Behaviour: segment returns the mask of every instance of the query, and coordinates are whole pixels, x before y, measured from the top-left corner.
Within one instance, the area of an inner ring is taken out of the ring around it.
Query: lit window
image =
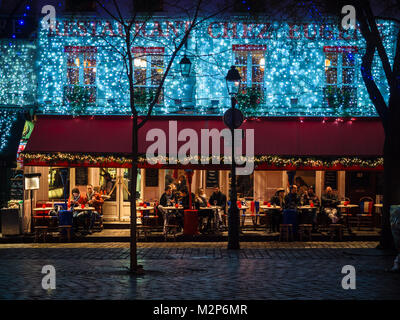
[[[324,65],[325,71],[325,80],[324,95],[325,101],[329,107],[334,108],[342,107],[346,108],[355,106],[356,104],[357,93],[356,86],[356,71],[355,56],[357,53],[357,48],[353,47],[324,47],[325,57],[325,61]]]
[[[96,58],[97,52],[97,47],[67,46],[63,49],[67,56],[67,78],[65,91],[67,97],[77,86],[84,89],[88,96],[88,102],[93,103],[96,101],[96,84],[97,62]]]
[[[160,47],[134,47],[132,51],[134,55],[134,76],[135,98],[135,104],[145,106],[153,100],[156,90],[160,84],[164,73],[164,48]],[[162,89],[160,95],[157,101],[157,104],[163,104],[163,91]]]
[[[252,88],[256,88],[262,91],[264,86],[265,72],[265,56],[266,46],[262,45],[233,45],[234,59],[234,63],[240,74],[243,87]]]

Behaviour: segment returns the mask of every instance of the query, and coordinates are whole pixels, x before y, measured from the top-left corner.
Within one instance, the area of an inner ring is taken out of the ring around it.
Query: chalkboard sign
[[[24,185],[23,172],[21,171],[15,171],[12,178],[10,180],[10,199],[15,200],[24,200]]]
[[[148,168],[149,169],[145,169],[145,186],[148,187],[157,187],[158,185],[158,169]]]
[[[213,170],[207,170],[206,173],[206,188],[214,188],[219,186],[219,171]]]
[[[329,186],[330,187],[335,190],[337,190],[337,172],[335,171],[325,171],[325,173],[324,184],[325,188]]]
[[[84,168],[76,168],[75,171],[75,185],[84,186],[88,184],[88,168]]]

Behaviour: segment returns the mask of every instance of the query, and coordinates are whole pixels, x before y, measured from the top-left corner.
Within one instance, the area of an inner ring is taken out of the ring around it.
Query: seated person
[[[218,210],[218,223],[220,223],[223,221],[222,216],[222,214],[226,213],[226,204],[227,200],[226,195],[221,192],[219,187],[218,186],[214,188],[214,191],[211,196],[209,200],[210,204],[213,206],[220,206],[222,210]]]
[[[160,199],[159,205],[163,207],[172,206],[175,204],[175,199],[173,195],[173,191],[170,185],[165,188],[165,190]]]
[[[296,207],[300,205],[300,198],[297,193],[297,187],[296,185],[292,185],[289,193],[285,196],[284,201],[284,208],[286,209],[290,209],[295,210],[298,208]]]
[[[310,205],[311,201],[313,203],[314,207],[319,207],[320,205],[320,201],[317,195],[315,194],[314,189],[311,185],[303,194],[301,197],[301,201],[303,205]]]
[[[339,204],[339,201],[337,196],[333,191],[331,187],[327,187],[325,193],[321,196],[323,210],[333,224],[337,223],[340,219],[338,215],[337,205]]]
[[[78,188],[72,188],[72,193],[68,200],[68,208],[74,209],[74,208],[78,209],[79,208],[83,205],[87,205],[87,198],[83,196],[82,197]],[[74,210],[73,215],[73,217],[74,227],[76,231],[78,226],[81,222],[86,228],[86,224],[84,223],[84,219],[85,215],[84,212],[79,212],[79,210]]]
[[[164,207],[168,207],[173,206],[176,202],[173,194],[173,190],[171,186],[170,185],[165,187],[165,191],[161,196],[159,204],[157,208],[161,213],[163,217],[164,222],[164,226],[163,230],[165,235],[169,218],[167,210],[164,209]],[[178,217],[178,214],[174,211],[173,213]]]
[[[185,188],[184,187],[181,191],[182,200],[181,198],[182,205],[184,210],[191,209],[192,209],[190,206],[189,191]],[[192,192],[191,196],[192,196],[192,208],[193,206],[195,202],[195,196]]]
[[[89,206],[93,207],[96,209],[93,211],[89,211],[90,219],[89,233],[92,229],[96,220],[96,219],[100,219],[101,212],[104,201],[101,197],[98,191],[99,191],[99,187],[97,187],[97,191],[95,191],[95,190],[91,184],[87,185],[87,190],[86,197],[88,201]]]
[[[211,221],[214,215],[213,214],[213,210],[207,208],[207,200],[206,195],[203,188],[199,188],[197,194],[195,198],[195,206],[198,211],[199,221],[199,228],[200,232],[204,232],[208,230],[210,230],[211,225]],[[203,227],[203,223],[205,218],[207,218],[207,224],[205,228],[201,228]]]
[[[269,210],[269,212],[271,220],[271,229],[269,229],[273,232],[279,232],[279,226],[281,222],[281,214],[285,205],[284,189],[283,188],[279,188],[271,199],[270,201],[271,205],[275,205],[280,207],[280,209],[273,209]]]
[[[282,219],[283,224],[292,224],[293,226],[293,233],[297,235],[298,223],[298,218],[297,207],[300,206],[300,198],[297,193],[297,187],[296,185],[292,185],[290,189],[290,191],[285,197],[285,208],[283,212]]]

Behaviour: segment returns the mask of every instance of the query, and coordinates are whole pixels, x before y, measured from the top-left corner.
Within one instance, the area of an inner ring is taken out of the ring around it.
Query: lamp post
[[[235,109],[235,106],[237,102],[236,97],[240,87],[241,79],[239,72],[233,65],[225,78],[227,86],[228,92],[231,98],[231,109],[228,110],[224,118],[225,121],[231,129],[232,143],[232,155],[231,178],[230,206],[228,210],[228,249],[232,249],[236,250],[240,249],[239,237],[240,227],[239,211],[237,205],[236,175],[235,147],[234,140],[234,130],[241,125],[243,118],[239,110]]]
[[[191,62],[188,57],[187,59],[186,53],[183,58],[181,60],[179,64],[180,64],[181,75],[185,77],[189,77],[191,69]]]

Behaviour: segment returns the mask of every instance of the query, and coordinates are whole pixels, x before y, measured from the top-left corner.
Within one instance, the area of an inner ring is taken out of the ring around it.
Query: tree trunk
[[[389,111],[389,115],[385,130],[384,159],[384,193],[382,219],[382,229],[380,245],[383,248],[395,248],[390,226],[390,205],[400,205],[400,131],[398,127],[399,126],[400,112],[395,108],[397,107],[390,106]],[[390,103],[391,104],[395,102],[392,95]]]
[[[137,240],[136,233],[137,227],[136,223],[137,221],[136,202],[137,182],[138,166],[137,168],[138,160],[138,129],[137,116],[134,116],[132,126],[132,159],[131,182],[130,191],[131,195],[130,208],[130,229],[131,233],[130,238],[130,271],[133,273],[137,273],[139,269],[137,262]]]

